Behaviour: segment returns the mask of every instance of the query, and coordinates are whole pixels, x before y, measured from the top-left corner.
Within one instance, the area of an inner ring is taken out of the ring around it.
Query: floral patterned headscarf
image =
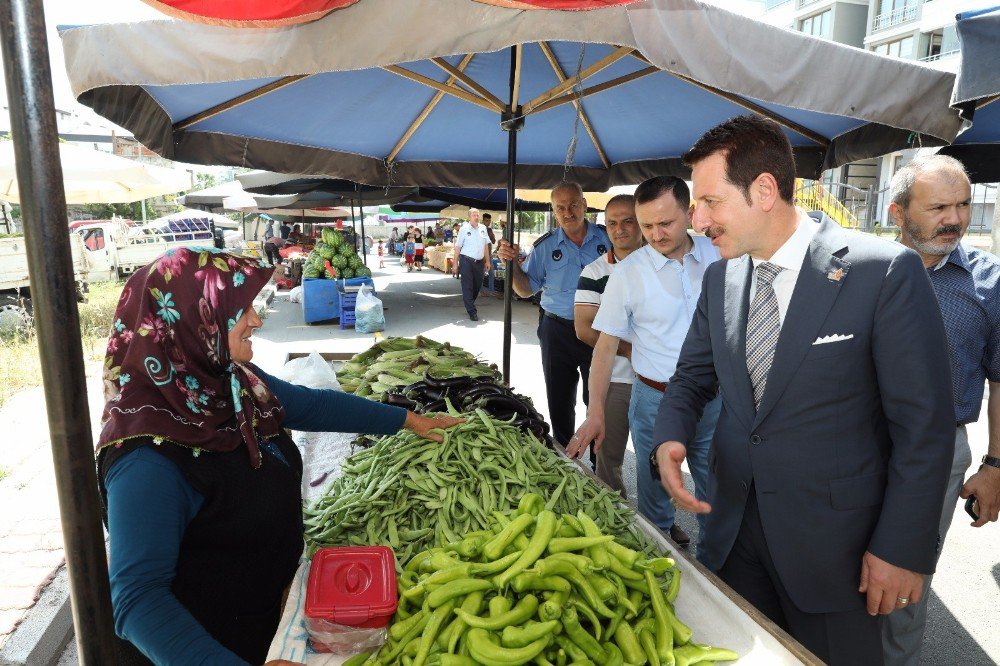
[[[200,451],[230,452],[245,444],[254,468],[261,464],[258,441],[277,435],[285,412],[262,380],[248,367],[231,361],[228,335],[269,279],[274,269],[258,259],[231,255],[212,248],[183,248],[169,251],[128,279],[117,306],[104,365],[105,405],[97,451],[135,437],[150,436],[158,443],[165,440]]]

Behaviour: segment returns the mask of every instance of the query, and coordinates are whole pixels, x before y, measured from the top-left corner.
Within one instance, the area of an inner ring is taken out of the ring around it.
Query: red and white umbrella
[[[360,0],[143,0],[147,4],[168,15],[182,20],[233,27],[259,28],[298,24],[316,20],[331,12],[353,5]],[[475,0],[487,4],[516,9],[571,10],[587,10],[634,2],[637,0]]]

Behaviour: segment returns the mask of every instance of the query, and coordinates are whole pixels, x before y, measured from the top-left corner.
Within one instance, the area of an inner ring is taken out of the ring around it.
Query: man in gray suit
[[[743,115],[708,131],[684,157],[693,170],[696,230],[709,236],[724,258],[706,271],[698,307],[660,407],[650,464],[680,508],[707,513],[704,561],[734,589],[823,660],[833,664],[882,664],[879,618],[920,599],[923,577],[934,570],[939,520],[954,443],[955,426],[945,332],[931,285],[918,255],[900,245],[842,229],[827,218],[819,225],[794,206],[794,163],[789,143],[777,123]],[[724,406],[714,435],[707,502],[700,502],[684,489],[679,468],[703,407],[719,387]]]

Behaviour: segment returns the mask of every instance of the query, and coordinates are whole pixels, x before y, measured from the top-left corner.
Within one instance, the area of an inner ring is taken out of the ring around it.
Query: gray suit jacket
[[[763,529],[778,575],[794,603],[805,612],[841,612],[862,607],[865,598],[857,592],[862,556],[866,550],[891,563],[921,573],[934,572],[939,520],[954,447],[955,426],[945,332],[932,286],[918,255],[901,245],[843,229],[827,219],[813,239],[801,269],[781,331],[760,410],[755,412],[745,356],[752,260],[747,256],[714,264],[707,270],[698,307],[662,402],[654,431],[654,442],[691,440],[704,404],[714,396],[717,381],[724,405],[716,430],[710,462],[709,503],[705,550],[708,565],[717,571],[724,563],[736,539],[751,483],[756,492]],[[816,339],[833,335],[847,339],[815,345]]]

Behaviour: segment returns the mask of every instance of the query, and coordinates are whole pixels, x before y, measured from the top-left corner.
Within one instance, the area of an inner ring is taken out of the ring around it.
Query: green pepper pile
[[[349,665],[511,666],[531,662],[541,666],[650,664],[684,666],[739,658],[733,651],[692,643],[692,630],[678,619],[672,607],[680,588],[680,574],[669,557],[648,558],[605,534],[585,512],[559,515],[547,508],[540,495],[525,493],[514,513],[495,513],[488,529],[471,532],[443,546],[419,552],[404,568],[398,580],[400,603],[389,633],[390,640],[376,653],[356,656]]]
[[[468,421],[445,431],[443,444],[434,443],[408,431],[378,439],[373,446],[346,459],[341,474],[315,503],[304,510],[307,543],[311,552],[322,546],[387,545],[393,549],[400,563],[405,565],[416,552],[457,539],[457,535],[490,528],[493,512],[507,513],[515,509],[526,492],[533,492],[549,498],[546,509],[573,514],[584,507],[602,529],[630,548],[651,552],[656,548],[649,539],[633,528],[635,513],[620,501],[620,496],[582,474],[574,466],[543,445],[532,433],[522,431],[514,423],[497,420],[480,409],[462,415],[452,409],[451,414],[465,417]]]

